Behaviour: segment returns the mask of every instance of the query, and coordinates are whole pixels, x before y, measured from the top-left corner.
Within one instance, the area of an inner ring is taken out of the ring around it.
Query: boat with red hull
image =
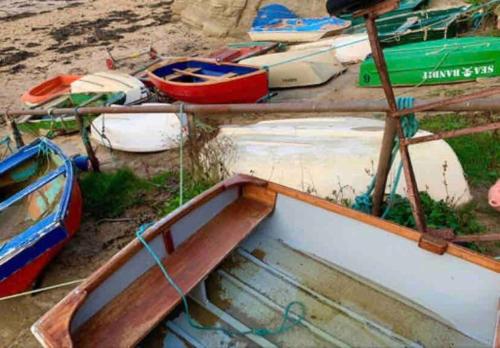
[[[154,66],[148,72],[149,80],[157,89],[171,98],[185,102],[199,104],[255,103],[267,96],[269,92],[267,70],[258,67],[229,63],[217,63],[209,60],[195,59],[187,59]]]
[[[76,179],[72,162],[59,147],[44,138],[41,138],[24,147],[0,163],[0,298],[18,293],[29,289],[47,265],[60,251],[80,227],[82,212],[82,200],[80,188]]]

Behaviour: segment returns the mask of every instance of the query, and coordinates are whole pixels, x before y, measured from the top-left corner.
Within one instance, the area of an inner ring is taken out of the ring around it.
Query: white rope
[[[24,292],[13,295],[0,298],[0,302],[8,300],[26,296],[35,294],[64,287],[76,284],[78,284],[84,281],[86,279],[78,279],[80,280],[76,280],[63,283],[57,284],[43,288],[38,289]]]

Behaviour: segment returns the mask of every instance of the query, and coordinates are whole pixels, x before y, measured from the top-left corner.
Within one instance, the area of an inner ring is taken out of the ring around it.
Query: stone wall
[[[325,4],[327,0],[283,0],[279,1],[259,0],[176,0],[173,5],[173,9],[175,13],[179,14],[182,21],[194,27],[203,31],[206,35],[222,37],[227,36],[242,36],[249,30],[258,8],[265,4],[278,2],[285,5],[300,15],[306,17],[326,15]]]

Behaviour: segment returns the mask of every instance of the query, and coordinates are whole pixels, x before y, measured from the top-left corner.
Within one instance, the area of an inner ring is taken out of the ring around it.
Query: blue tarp
[[[274,3],[262,7],[258,12],[256,17],[253,22],[252,27],[252,31],[279,31],[283,32],[290,31],[319,31],[324,30],[326,26],[332,26],[345,27],[348,21],[334,17],[329,16],[314,18],[300,18],[292,11],[283,5]]]

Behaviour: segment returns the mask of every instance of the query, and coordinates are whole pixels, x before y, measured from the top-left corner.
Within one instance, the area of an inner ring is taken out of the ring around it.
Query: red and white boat
[[[255,103],[267,96],[269,91],[267,71],[262,68],[230,63],[217,63],[211,60],[195,59],[184,59],[169,63],[164,63],[152,67],[148,72],[149,80],[157,89],[171,98],[185,102],[199,104]]]

